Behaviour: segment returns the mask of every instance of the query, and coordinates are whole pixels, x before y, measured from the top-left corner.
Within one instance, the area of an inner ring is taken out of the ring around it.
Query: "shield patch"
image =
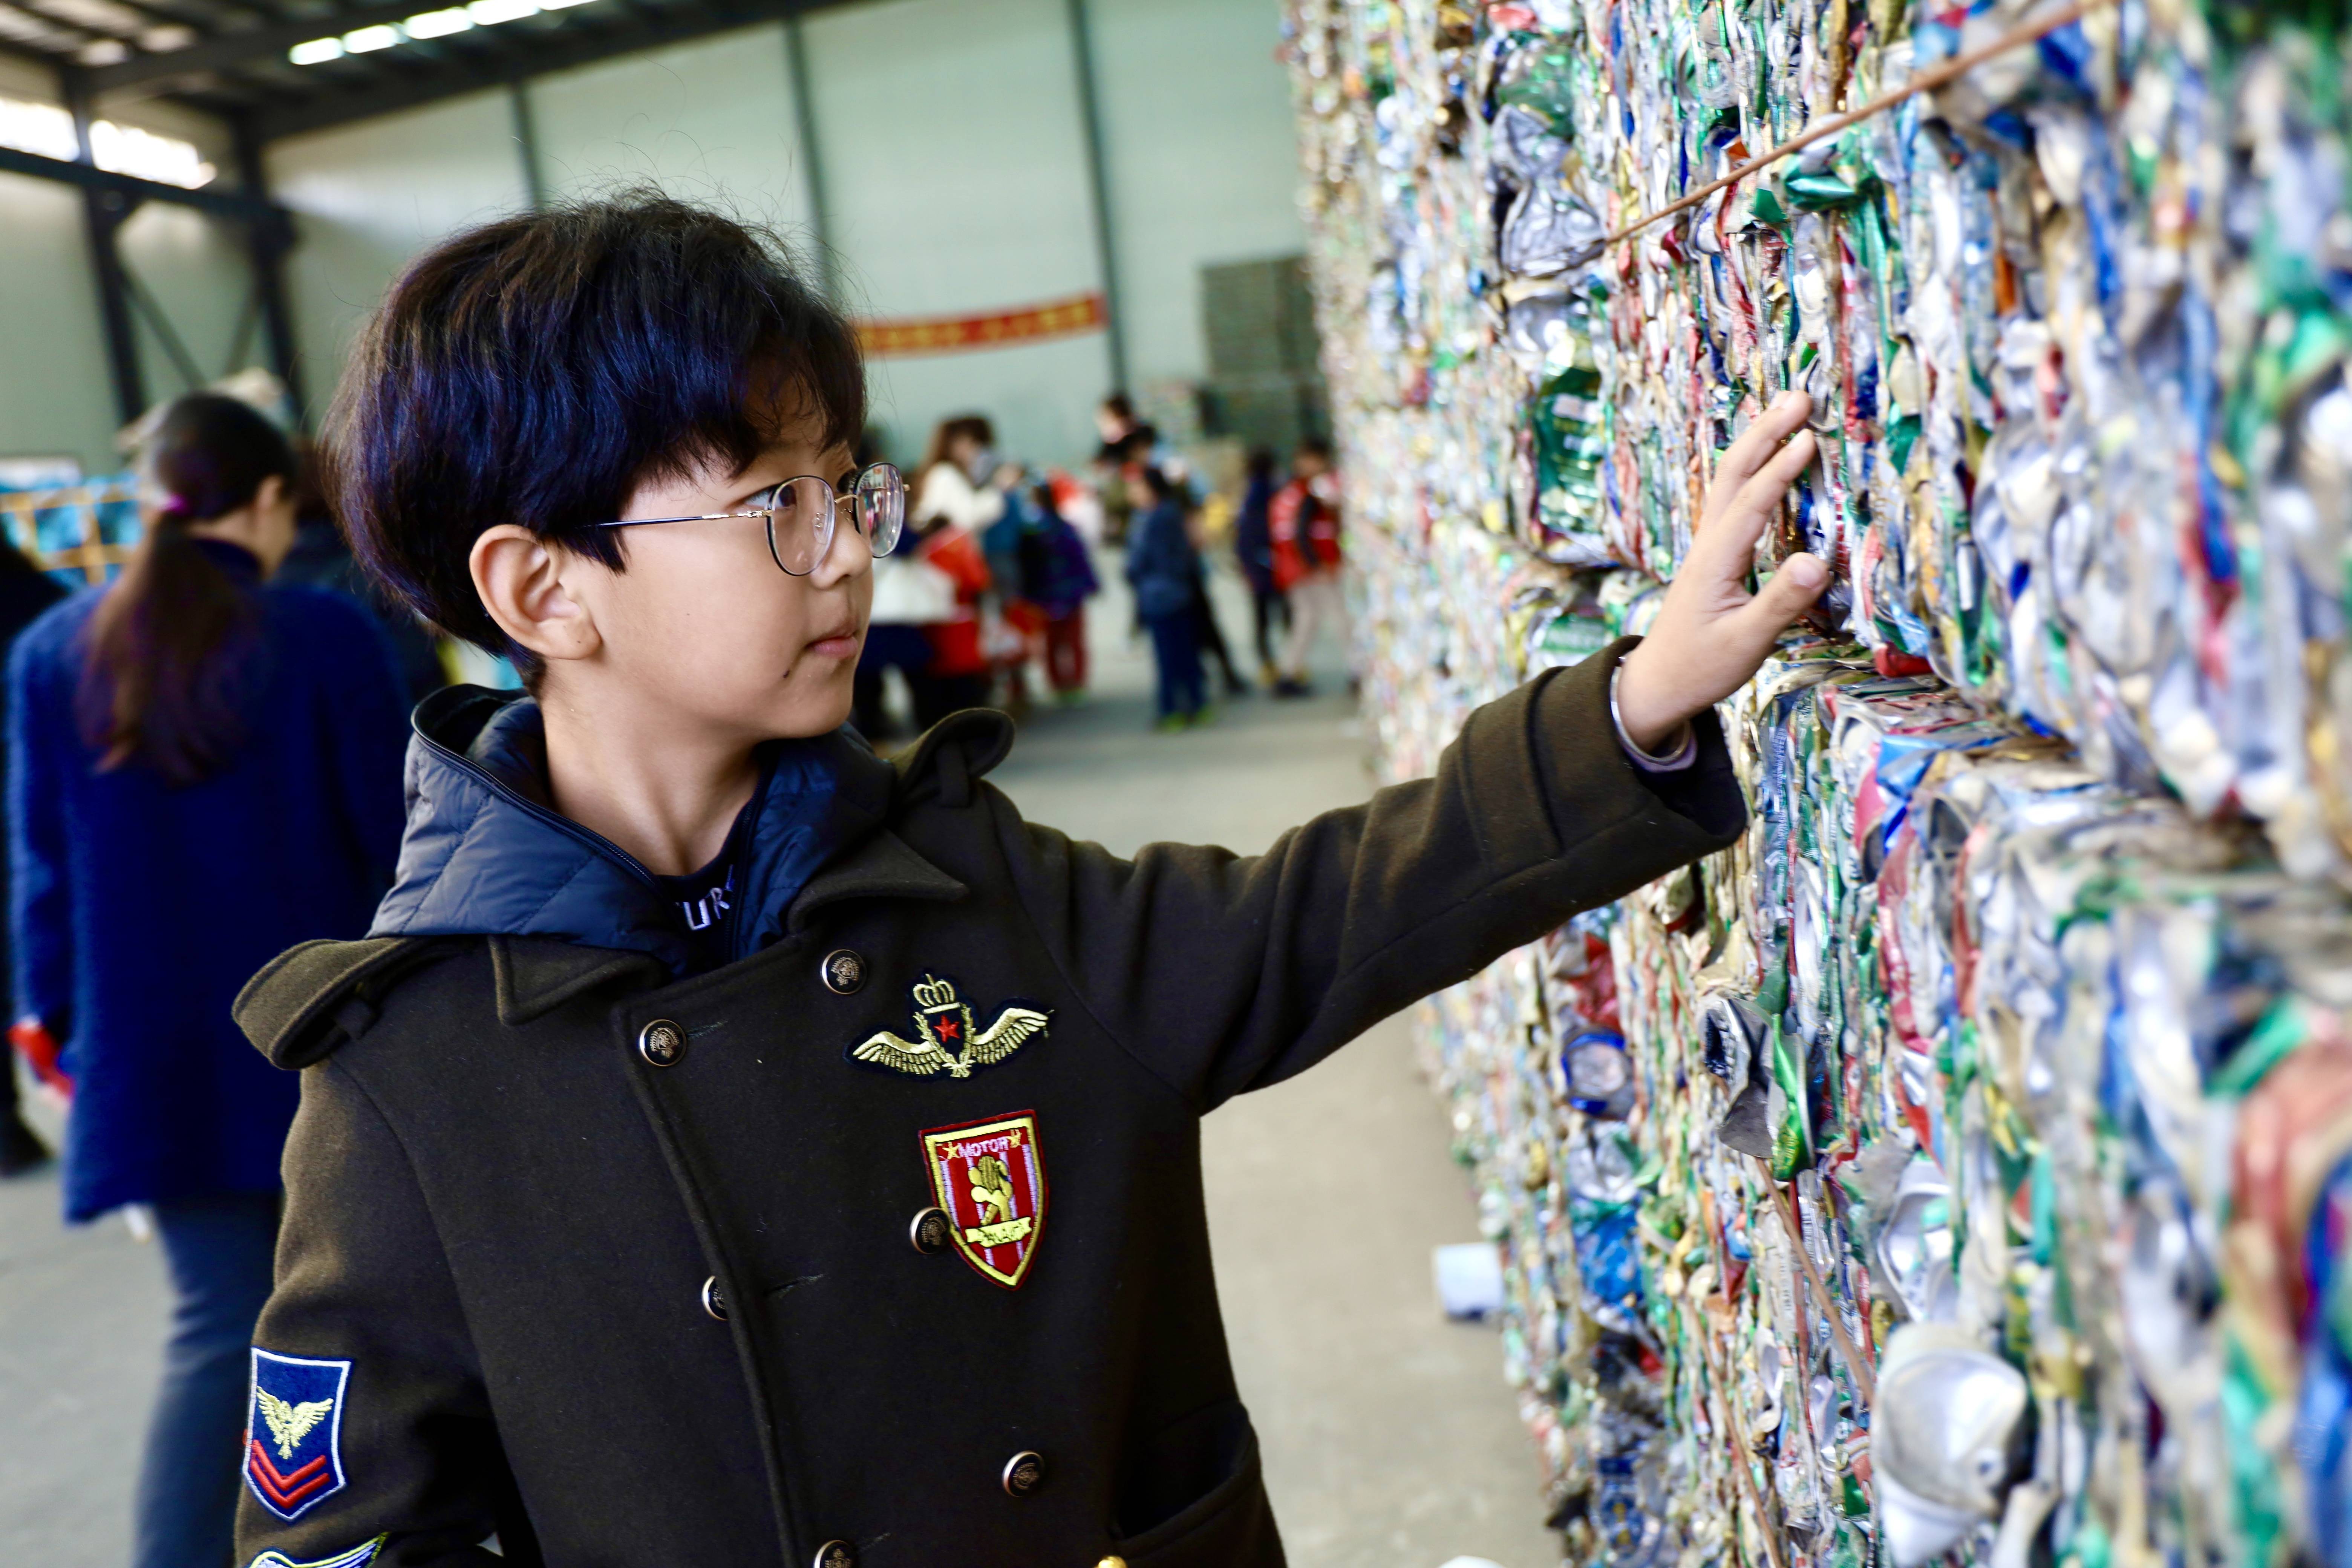
[[[929,1178],[937,1205],[948,1215],[953,1245],[968,1264],[988,1280],[1006,1289],[1018,1289],[1034,1262],[1047,1209],[1047,1187],[1034,1110],[924,1131],[921,1136]]]
[[[299,1358],[281,1355],[253,1348],[245,1477],[257,1499],[278,1518],[291,1521],[344,1487],[346,1480],[340,1455],[340,1433],[352,1361]]]

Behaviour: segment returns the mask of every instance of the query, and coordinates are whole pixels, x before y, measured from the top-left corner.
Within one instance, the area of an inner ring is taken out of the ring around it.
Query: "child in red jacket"
[[[1318,632],[1328,627],[1346,652],[1348,637],[1347,613],[1340,580],[1339,514],[1329,444],[1311,437],[1301,443],[1293,458],[1293,479],[1275,495],[1268,510],[1275,584],[1288,601],[1290,629],[1276,694],[1284,698],[1311,695],[1306,663]]]

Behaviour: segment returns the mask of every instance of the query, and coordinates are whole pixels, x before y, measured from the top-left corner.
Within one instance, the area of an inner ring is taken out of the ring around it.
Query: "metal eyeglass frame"
[[[828,556],[835,541],[843,500],[848,501],[853,519],[877,559],[895,549],[903,531],[906,496],[903,475],[889,463],[875,463],[856,474],[847,491],[837,491],[832,483],[816,475],[793,476],[762,490],[753,498],[756,504],[738,510],[650,519],[619,520],[597,523],[597,528],[624,528],[692,521],[758,517],[763,519],[772,560],[790,576],[809,576]],[[807,567],[797,571],[784,562],[777,540],[777,500],[785,491],[805,480],[821,486],[827,499],[826,515],[817,527],[815,543]],[[858,492],[877,475],[885,476],[881,499],[895,499],[895,515],[884,525],[868,526],[862,516],[864,503]],[[887,542],[877,536],[887,531]]]

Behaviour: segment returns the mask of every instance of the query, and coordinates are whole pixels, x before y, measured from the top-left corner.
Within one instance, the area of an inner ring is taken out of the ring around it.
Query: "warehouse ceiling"
[[[61,68],[87,98],[159,97],[237,121],[258,142],[352,121],[631,51],[815,10],[840,0],[487,0],[437,6],[434,0],[342,4],[331,0],[0,0],[0,50]]]

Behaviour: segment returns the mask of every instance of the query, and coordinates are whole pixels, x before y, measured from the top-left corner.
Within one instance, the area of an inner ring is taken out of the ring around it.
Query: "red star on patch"
[[[960,1037],[960,1023],[950,1019],[942,1019],[936,1026],[937,1031],[943,1039],[954,1040]]]

